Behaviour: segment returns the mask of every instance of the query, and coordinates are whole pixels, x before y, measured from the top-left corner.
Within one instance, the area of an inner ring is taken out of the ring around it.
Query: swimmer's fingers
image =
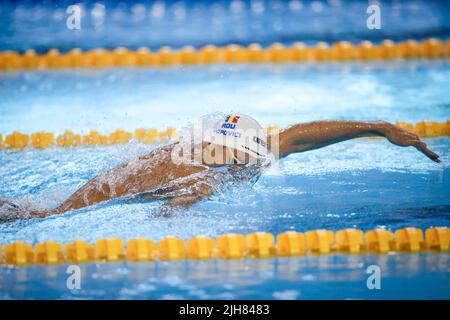
[[[430,159],[438,163],[441,162],[439,155],[434,152],[427,147],[426,143],[420,140],[418,140],[412,145],[417,148],[416,149],[420,151],[424,154]]]

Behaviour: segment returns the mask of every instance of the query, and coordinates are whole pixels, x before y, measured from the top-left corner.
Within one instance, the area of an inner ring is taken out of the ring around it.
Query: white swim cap
[[[241,114],[230,114],[218,121],[211,129],[207,130],[203,136],[203,141],[239,150],[257,159],[268,158],[270,155],[267,144],[266,132],[256,120],[249,116]]]

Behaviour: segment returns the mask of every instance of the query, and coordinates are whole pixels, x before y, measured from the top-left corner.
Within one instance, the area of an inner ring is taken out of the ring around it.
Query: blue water
[[[29,133],[44,130],[59,133],[69,129],[82,133],[95,129],[107,133],[119,128],[132,131],[140,127],[155,127],[163,131],[168,126],[179,128],[207,113],[232,110],[255,116],[263,126],[271,124],[286,126],[296,122],[326,119],[385,120],[394,122],[401,119],[406,121],[415,122],[423,120],[444,121],[449,118],[450,67],[449,60],[418,60],[397,62],[296,64],[230,65],[219,65],[200,67],[183,67],[143,69],[123,68],[100,70],[73,70],[26,72],[11,72],[0,74],[0,127],[3,134],[18,130]]]
[[[121,201],[103,204],[44,219],[16,222],[0,225],[0,243],[6,243],[21,239],[33,243],[50,239],[66,243],[79,238],[93,242],[102,237],[119,237],[130,239],[140,236],[158,240],[168,235],[173,235],[186,239],[199,234],[214,236],[229,232],[246,233],[260,231],[278,233],[288,230],[306,231],[317,228],[328,228],[334,230],[351,227],[367,230],[379,226],[395,229],[407,226],[426,228],[431,226],[450,225],[449,205],[450,175],[448,164],[450,155],[448,138],[428,140],[431,148],[441,154],[444,164],[435,164],[411,149],[400,149],[381,141],[358,141],[345,143],[309,153],[294,155],[280,162],[279,168],[263,175],[254,187],[240,187],[199,203],[171,218],[154,218],[152,214],[160,204],[159,202],[128,204]],[[22,203],[31,203],[40,207],[54,207],[92,177],[130,157],[144,153],[151,147],[132,146],[121,148],[30,151],[13,154],[1,152],[2,171],[2,197],[17,199]]]
[[[69,290],[66,286],[66,266],[35,266],[20,268],[0,268],[0,299],[284,299],[450,299],[448,276],[449,254],[397,254],[395,255],[341,255],[231,261],[227,260],[135,263],[86,264],[80,266],[81,278],[81,288],[77,290]],[[367,286],[367,268],[374,265],[379,266],[381,271],[380,289],[369,290]]]
[[[450,38],[450,4],[446,1],[406,0],[386,0],[378,1],[381,12],[381,29],[368,29],[366,23],[369,16],[366,11],[370,1],[320,0],[228,0],[214,1],[198,0],[188,1],[170,0],[102,1],[16,1],[9,0],[0,2],[0,50],[19,50],[34,49],[43,53],[53,47],[65,51],[78,47],[85,49],[100,47],[112,48],[123,46],[135,49],[141,46],[147,46],[154,49],[167,45],[177,48],[186,45],[192,45],[198,47],[208,44],[222,45],[232,43],[247,45],[253,41],[266,45],[276,42],[291,43],[297,41],[307,42],[348,40],[355,41],[365,39],[377,42],[385,38],[396,40],[411,38],[421,39],[430,36]],[[69,6],[78,3],[81,9],[81,28],[77,30],[69,30],[66,25],[69,15],[66,11]]]
[[[264,126],[274,123],[281,126],[318,119],[371,119],[417,121],[424,119],[443,121],[450,117],[450,69],[447,60],[362,64],[356,63],[289,65],[235,66],[221,65],[206,67],[155,69],[125,69],[6,73],[0,75],[0,126],[3,134],[16,130],[29,133],[44,130],[60,133],[69,128],[83,134],[94,128],[107,133],[119,128],[131,130],[141,127],[165,128],[170,125],[178,128],[204,114],[219,111],[236,111],[253,115]],[[260,231],[278,233],[288,230],[304,231],[319,228],[335,230],[351,227],[367,230],[379,226],[394,229],[409,226],[424,228],[432,226],[450,226],[450,138],[425,139],[430,147],[441,155],[442,163],[437,165],[412,148],[400,148],[380,139],[359,139],[288,157],[262,176],[253,188],[242,186],[200,202],[170,218],[154,218],[152,214],[160,202],[131,204],[115,201],[51,217],[0,225],[0,244],[23,240],[33,244],[50,239],[64,243],[80,238],[92,242],[103,237],[120,237],[126,240],[140,236],[156,240],[171,234],[185,239],[201,234],[214,237],[227,232],[245,233]],[[281,272],[279,260],[231,262],[132,264],[92,264],[84,266],[87,279],[81,292],[69,292],[65,286],[65,267],[46,268],[36,267],[11,269],[5,266],[0,269],[1,298],[211,298],[449,298],[448,254],[425,255],[366,256],[348,257],[317,257],[280,260],[295,267]],[[134,143],[111,147],[12,151],[0,150],[0,196],[44,208],[54,207],[95,175],[124,161],[150,151],[156,146]],[[374,259],[386,259],[386,289],[375,293],[365,288],[366,268]]]

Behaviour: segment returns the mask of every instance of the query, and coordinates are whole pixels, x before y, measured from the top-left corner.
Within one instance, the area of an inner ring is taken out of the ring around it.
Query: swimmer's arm
[[[196,191],[191,193],[182,193],[179,195],[167,198],[164,203],[156,209],[155,214],[156,217],[161,216],[172,216],[180,210],[185,209],[205,198],[213,194],[213,190],[212,186],[204,185],[201,190]]]
[[[140,199],[156,200],[159,199],[164,200],[164,204],[159,207],[156,212],[156,216],[166,216],[174,214],[180,209],[184,209],[212,195],[217,184],[223,177],[224,173],[209,170],[175,180],[167,186],[149,193]]]
[[[280,158],[284,157],[292,153],[302,152],[316,149],[340,142],[355,138],[366,137],[384,137],[394,144],[400,146],[413,146],[432,160],[436,162],[440,162],[439,155],[428,149],[426,144],[422,141],[416,135],[390,123],[382,121],[363,122],[361,121],[315,121],[315,122],[296,124],[280,132],[279,137],[279,150]],[[275,140],[271,138],[270,142]]]

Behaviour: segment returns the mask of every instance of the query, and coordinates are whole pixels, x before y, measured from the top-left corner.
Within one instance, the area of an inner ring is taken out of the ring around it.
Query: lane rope
[[[369,41],[361,41],[358,45],[347,41],[338,41],[330,45],[325,42],[319,42],[314,46],[308,46],[304,43],[298,42],[288,47],[280,43],[275,43],[265,48],[255,42],[246,47],[233,44],[222,47],[207,45],[198,49],[188,45],[178,50],[174,50],[167,46],[162,47],[157,51],[152,51],[146,47],[141,47],[135,51],[122,47],[110,50],[100,48],[87,51],[75,48],[66,53],[61,53],[58,49],[54,48],[43,54],[38,54],[35,50],[31,49],[23,53],[15,51],[6,51],[0,52],[0,70],[40,69],[84,68],[139,67],[155,67],[181,65],[198,65],[224,63],[276,63],[295,62],[348,61],[357,60],[362,61],[408,59],[429,58],[429,59],[450,57],[450,40],[444,40],[436,38],[429,38],[420,42],[412,39],[398,42],[386,39],[379,44],[375,44]]]
[[[180,135],[174,128],[170,127],[163,131],[159,131],[156,129],[136,129],[134,133],[119,129],[109,134],[101,134],[96,130],[92,130],[89,134],[85,135],[77,134],[72,131],[68,130],[57,136],[53,133],[49,132],[37,132],[30,135],[16,131],[7,135],[3,142],[3,137],[0,133],[0,149],[11,149],[20,150],[29,147],[39,149],[43,149],[51,147],[77,147],[84,146],[86,147],[125,144],[135,141],[147,144],[160,144],[178,140]],[[424,120],[414,124],[398,120],[395,124],[415,134],[422,138],[429,138],[443,136],[450,136],[450,119],[442,123]],[[268,134],[282,129],[275,125],[271,125],[266,128]]]
[[[77,240],[64,246],[60,243],[49,240],[33,246],[22,241],[18,241],[4,245],[4,258],[0,244],[0,264],[23,266],[40,264],[47,265],[69,263],[104,262],[126,261],[181,260],[235,259],[254,258],[287,257],[341,253],[346,254],[366,254],[370,253],[387,254],[395,252],[414,253],[437,252],[445,253],[449,251],[450,229],[446,227],[432,227],[425,230],[425,237],[422,229],[410,227],[393,231],[380,228],[364,232],[353,228],[341,230],[335,232],[322,229],[305,232],[288,231],[275,235],[271,233],[257,232],[244,235],[240,234],[224,234],[215,239],[204,236],[196,236],[186,241],[173,236],[168,236],[157,242],[143,238],[130,239],[124,248],[124,240],[119,238],[98,239],[94,245],[82,240]]]

